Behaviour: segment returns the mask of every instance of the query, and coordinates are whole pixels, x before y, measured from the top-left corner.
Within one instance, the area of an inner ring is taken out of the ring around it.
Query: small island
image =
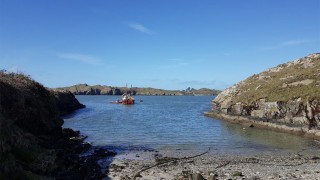
[[[205,88],[196,89],[188,87],[186,90],[168,90],[153,88],[147,87],[149,88],[135,87],[117,87],[102,85],[97,85],[91,86],[87,84],[78,84],[73,86],[58,88],[58,89],[62,90],[66,90],[71,92],[75,95],[122,95],[127,93],[130,94],[134,95],[151,96],[211,96],[219,94],[221,92],[220,90]]]

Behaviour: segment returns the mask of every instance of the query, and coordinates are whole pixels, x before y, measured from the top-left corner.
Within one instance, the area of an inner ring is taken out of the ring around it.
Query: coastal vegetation
[[[307,57],[302,58],[292,62],[286,63],[270,69],[259,74],[254,75],[250,77],[243,82],[238,83],[237,88],[237,94],[234,98],[234,102],[242,102],[248,104],[256,100],[264,98],[267,101],[288,101],[293,99],[300,98],[303,100],[309,100],[317,98],[320,98],[320,54],[314,54]]]
[[[259,126],[290,132],[304,134],[310,136],[320,138],[320,54],[316,53],[278,66],[267,70],[259,74],[250,77],[221,92],[212,102],[212,112],[207,113],[207,115],[216,117],[239,123],[253,123]]]
[[[88,157],[82,158],[78,154],[90,148],[89,144],[83,142],[84,137],[77,132],[70,129],[62,129],[63,120],[60,116],[69,113],[84,106],[77,101],[72,93],[65,91],[54,91],[47,88],[23,74],[9,73],[1,70],[0,75],[0,179],[46,179],[50,178],[65,179],[84,179],[90,177],[101,178],[100,168],[94,159],[97,157]],[[102,156],[111,155],[113,154],[97,151],[96,156]]]

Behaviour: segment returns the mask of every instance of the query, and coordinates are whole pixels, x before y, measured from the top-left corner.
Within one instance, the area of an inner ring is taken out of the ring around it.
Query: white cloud
[[[143,25],[142,24],[134,23],[128,23],[128,26],[133,29],[146,34],[153,34],[155,33]]]
[[[289,41],[285,41],[272,46],[263,47],[260,49],[265,50],[270,50],[279,49],[291,46],[295,46],[308,43],[315,42],[311,40],[287,40]]]
[[[59,58],[71,60],[80,62],[85,63],[91,65],[100,65],[102,64],[100,59],[89,55],[74,53],[62,53],[58,54],[58,56]]]

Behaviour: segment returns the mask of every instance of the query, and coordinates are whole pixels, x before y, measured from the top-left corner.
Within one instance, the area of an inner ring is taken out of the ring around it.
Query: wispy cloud
[[[129,27],[140,32],[147,34],[153,34],[155,33],[143,25],[138,23],[128,23],[128,27]]]
[[[295,46],[303,44],[315,42],[311,40],[301,39],[299,40],[290,40],[279,43],[275,45],[271,46],[262,47],[261,50],[270,50],[279,49],[291,46]]]
[[[100,59],[92,56],[83,54],[75,53],[61,53],[57,55],[59,56],[57,57],[64,59],[75,61],[88,64],[91,65],[102,65],[102,63]]]

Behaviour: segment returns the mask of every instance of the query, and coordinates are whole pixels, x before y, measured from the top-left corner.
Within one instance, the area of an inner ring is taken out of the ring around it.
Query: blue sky
[[[131,85],[141,87],[151,87],[167,89],[185,89],[189,87],[198,88],[205,87],[219,89],[223,89],[253,74],[258,73],[276,65],[320,51],[320,0],[248,0],[244,1],[232,0],[204,0],[200,1],[180,0],[118,0],[97,0],[93,1],[81,0],[57,0],[53,1],[35,0],[0,0],[0,68],[29,74],[33,78],[48,87],[59,87],[68,86],[80,83],[120,86]]]

